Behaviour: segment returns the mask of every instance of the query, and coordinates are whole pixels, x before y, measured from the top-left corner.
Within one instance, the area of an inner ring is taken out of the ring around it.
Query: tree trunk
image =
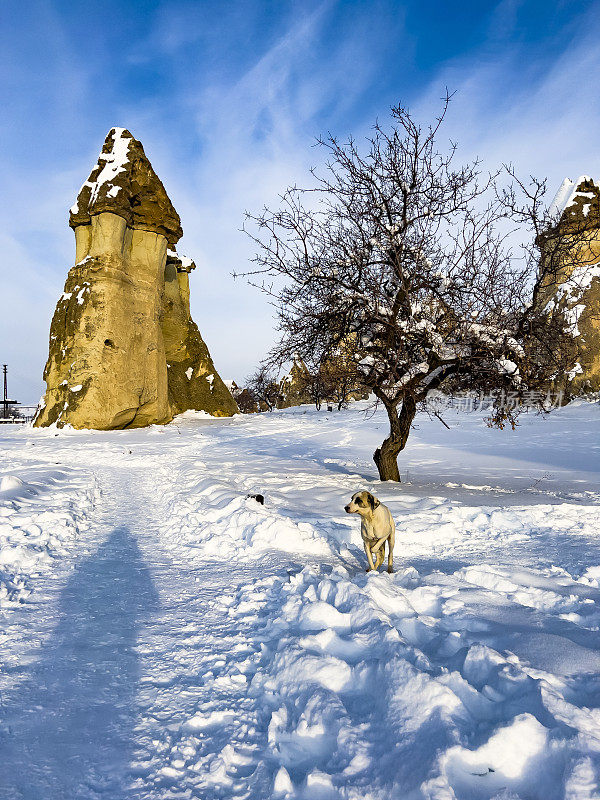
[[[397,461],[397,456],[405,447],[410,431],[411,425],[416,413],[416,403],[413,397],[408,396],[403,399],[401,410],[398,414],[397,406],[384,401],[390,424],[390,434],[375,452],[373,457],[379,473],[380,480],[401,482]]]

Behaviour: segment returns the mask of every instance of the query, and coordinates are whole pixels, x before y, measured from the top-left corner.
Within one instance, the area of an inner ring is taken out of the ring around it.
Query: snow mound
[[[19,477],[12,475],[4,475],[0,480],[0,492],[7,492],[12,490],[19,489],[25,485],[23,481]]]
[[[313,526],[307,523],[296,523],[272,510],[248,498],[243,488],[219,479],[204,477],[206,469],[199,469],[181,478],[182,482],[173,486],[169,470],[165,470],[165,485],[171,487],[165,490],[166,516],[169,520],[168,537],[172,545],[191,543],[211,559],[229,559],[234,551],[243,553],[245,557],[258,558],[270,551],[279,550],[297,553],[329,555],[330,550]]]
[[[541,780],[544,784],[550,778],[559,776],[555,758],[561,754],[556,748],[548,748],[548,731],[531,713],[516,716],[511,723],[499,729],[482,745],[474,750],[458,746],[450,748],[441,759],[442,774],[456,797],[465,796],[484,799],[509,790],[516,796],[537,794]],[[436,790],[431,796],[439,796],[439,781]]]
[[[0,479],[0,552],[0,608],[13,606],[26,600],[32,593],[36,575],[50,567],[54,559],[64,556],[68,551],[70,544],[85,527],[96,498],[94,479],[70,469],[29,469],[26,482],[13,474],[3,475]]]

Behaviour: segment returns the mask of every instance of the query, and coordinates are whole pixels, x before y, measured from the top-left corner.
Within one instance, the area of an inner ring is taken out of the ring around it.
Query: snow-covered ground
[[[370,455],[385,431],[384,417],[360,404],[338,414],[304,408],[217,421],[188,413],[167,427],[108,433],[0,428],[0,796],[3,800],[223,798],[450,800],[587,800],[600,797],[600,406],[580,402],[545,417],[525,414],[517,431],[489,430],[479,414],[448,413],[449,431],[436,419],[420,416],[401,461],[402,485],[379,484]],[[366,573],[357,518],[342,511],[352,492],[366,487],[390,507],[397,523],[395,575]],[[245,495],[258,492],[265,495],[264,507]]]

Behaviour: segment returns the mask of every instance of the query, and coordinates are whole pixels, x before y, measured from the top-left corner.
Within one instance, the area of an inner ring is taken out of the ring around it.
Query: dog
[[[354,493],[349,504],[345,506],[346,513],[358,513],[361,518],[361,534],[368,563],[366,571],[377,570],[384,560],[386,540],[388,547],[388,562],[387,573],[393,573],[393,552],[395,541],[395,524],[390,510],[368,491]],[[377,559],[373,564],[373,553]]]

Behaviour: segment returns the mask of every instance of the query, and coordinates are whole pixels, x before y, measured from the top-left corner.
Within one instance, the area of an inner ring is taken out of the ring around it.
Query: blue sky
[[[178,249],[194,258],[199,267],[192,276],[192,311],[223,378],[243,379],[266,352],[274,337],[270,307],[257,291],[231,278],[231,272],[243,270],[253,252],[240,231],[244,211],[272,203],[288,183],[305,181],[309,168],[320,161],[313,139],[323,133],[364,135],[377,117],[385,121],[391,105],[401,101],[425,122],[437,111],[445,85],[456,92],[444,135],[459,140],[461,158],[480,156],[488,167],[510,160],[524,173],[546,176],[556,189],[564,176],[600,175],[600,2],[516,2],[395,2],[391,0],[302,2],[196,2],[3,0],[0,11],[0,144],[1,204],[0,361],[10,364],[11,392],[24,402],[38,401],[51,316],[74,256],[73,236],[67,224],[68,210],[97,157],[105,135],[112,125],[127,127],[140,139],[182,218],[184,237]]]

